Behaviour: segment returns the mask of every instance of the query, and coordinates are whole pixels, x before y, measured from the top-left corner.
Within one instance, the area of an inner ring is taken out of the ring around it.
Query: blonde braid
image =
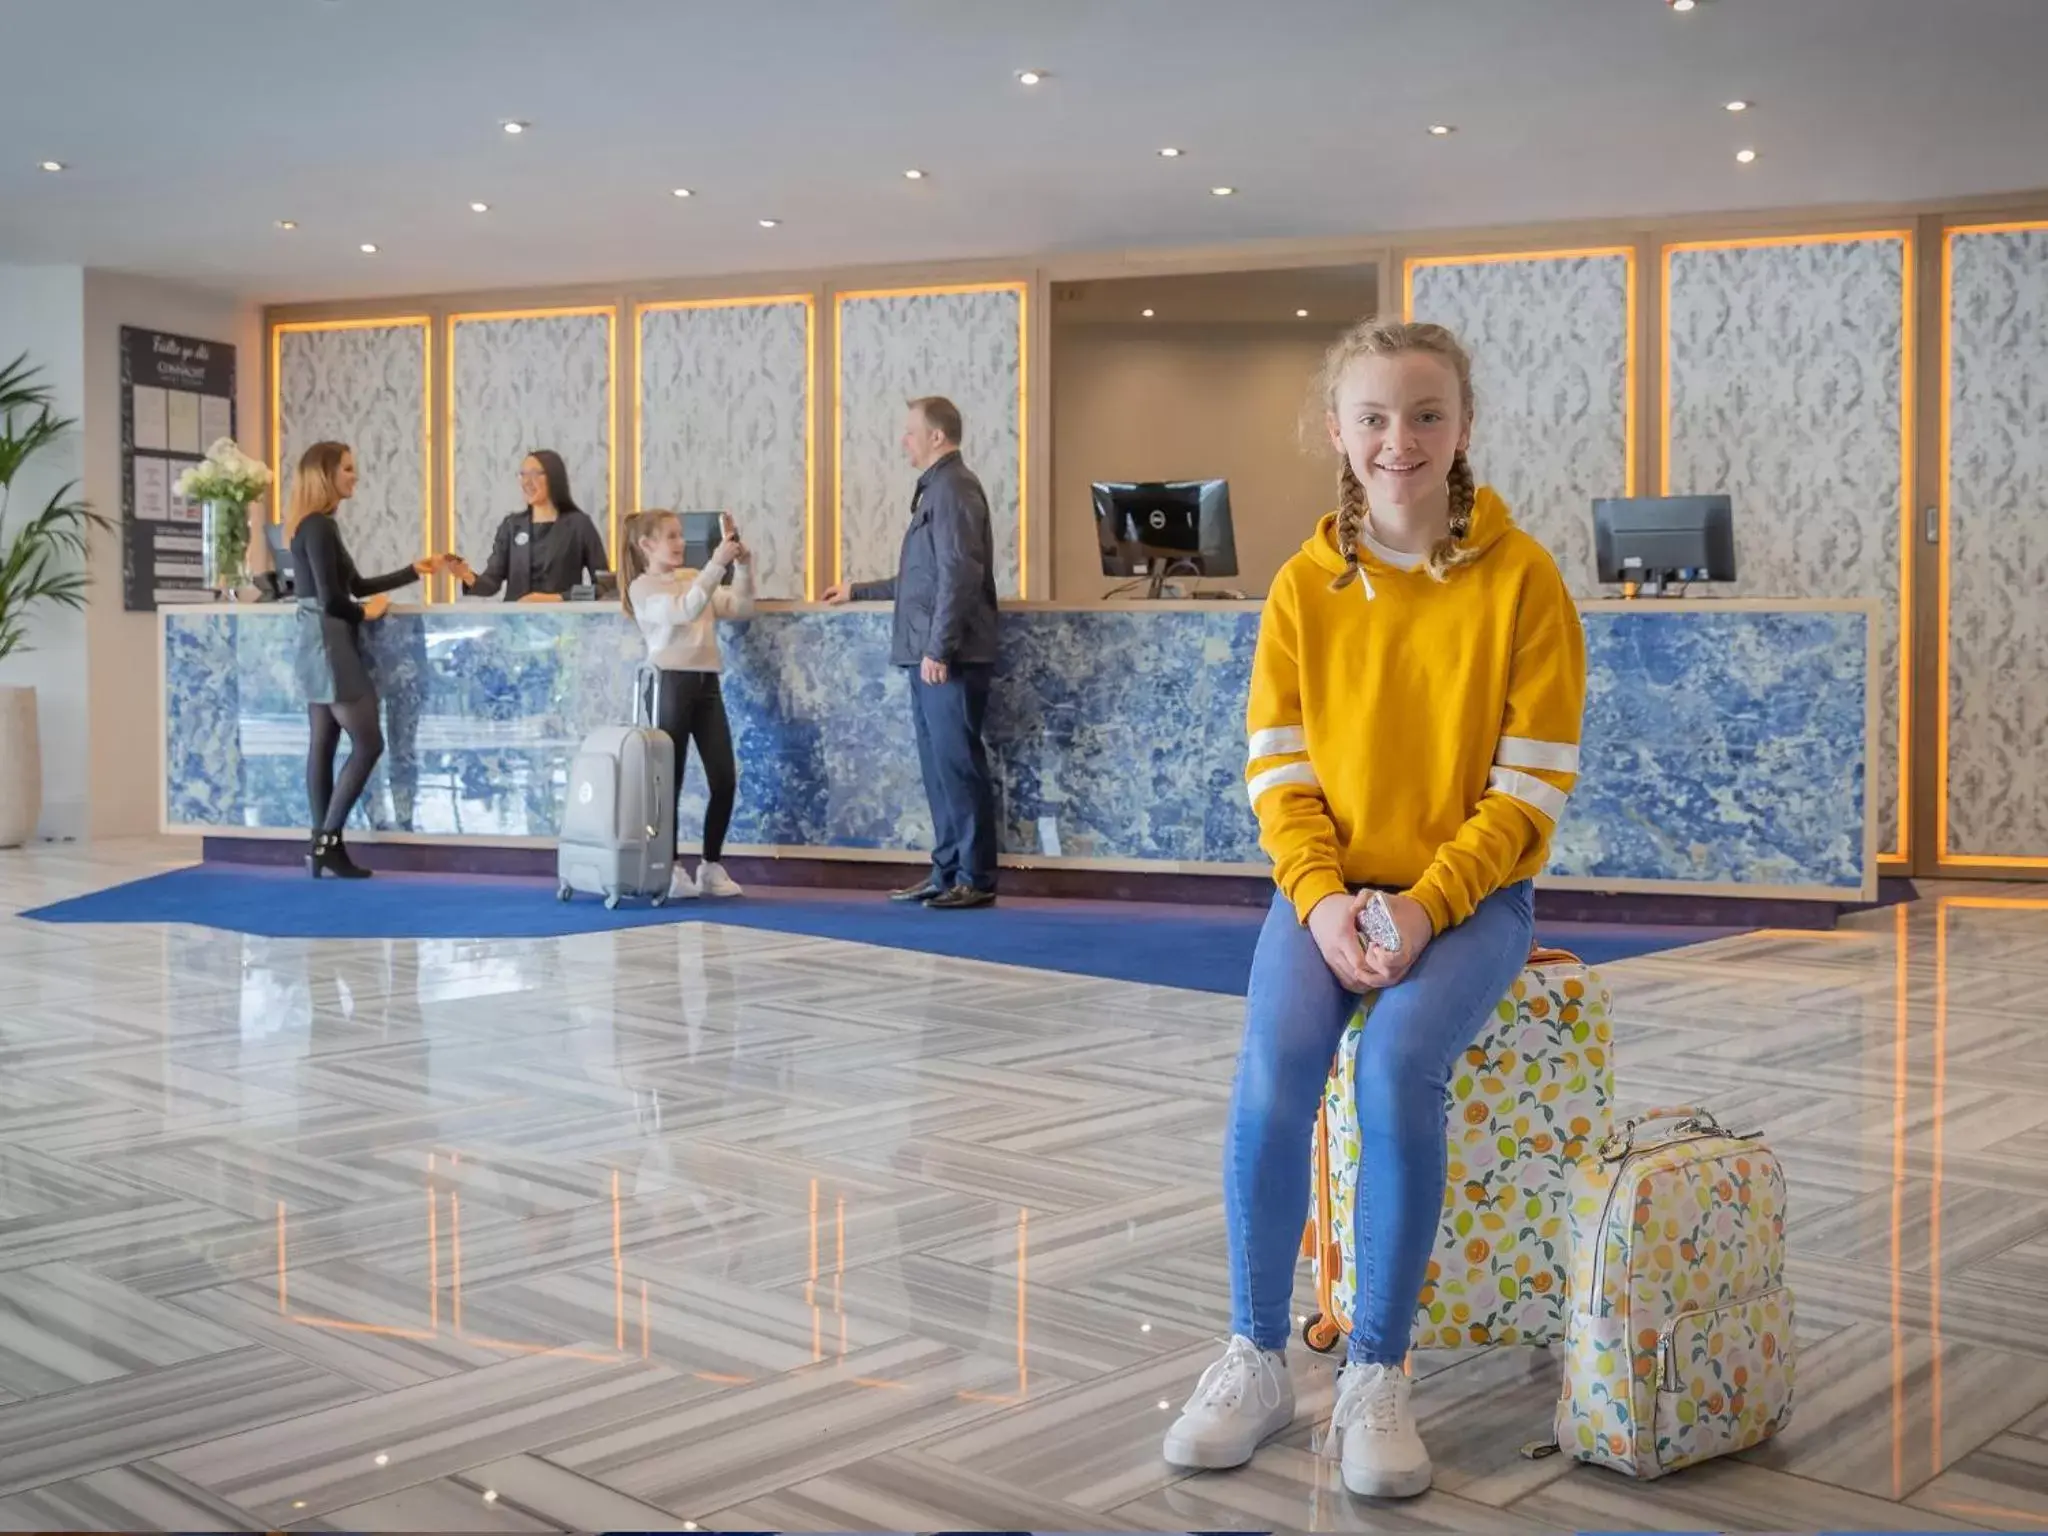
[[[1364,487],[1353,470],[1348,457],[1340,454],[1339,507],[1335,530],[1337,547],[1345,562],[1345,570],[1331,581],[1332,591],[1343,590],[1361,578],[1358,548],[1368,510]]]
[[[1476,554],[1466,542],[1470,535],[1472,515],[1476,501],[1477,482],[1466,455],[1462,450],[1456,454],[1448,476],[1449,512],[1447,537],[1436,542],[1429,553],[1427,568],[1431,576],[1438,581],[1445,580],[1450,570],[1476,559]]]

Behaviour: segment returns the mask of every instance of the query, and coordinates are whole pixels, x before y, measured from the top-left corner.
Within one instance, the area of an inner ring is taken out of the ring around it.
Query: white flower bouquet
[[[261,497],[270,487],[274,477],[268,466],[247,456],[232,439],[223,437],[211,445],[202,463],[189,466],[178,477],[175,487],[178,494],[192,501],[230,501],[245,507]]]
[[[203,462],[188,466],[175,481],[175,491],[183,498],[205,504],[203,535],[209,585],[218,590],[232,590],[241,586],[246,573],[249,538],[249,506],[269,489],[275,476],[267,466],[247,456],[232,439],[223,437],[211,445]]]

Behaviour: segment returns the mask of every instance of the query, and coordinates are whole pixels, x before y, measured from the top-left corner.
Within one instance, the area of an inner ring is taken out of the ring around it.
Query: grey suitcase
[[[646,897],[657,907],[667,902],[675,856],[675,749],[667,733],[636,725],[599,728],[582,742],[570,766],[567,799],[561,820],[558,847],[558,899],[567,902],[577,892],[602,896],[607,909],[615,909],[622,897]]]

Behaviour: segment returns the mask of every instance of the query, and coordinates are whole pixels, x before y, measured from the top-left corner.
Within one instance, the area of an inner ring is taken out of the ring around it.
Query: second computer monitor
[[[1685,496],[1595,499],[1593,506],[1598,580],[1605,584],[1633,584],[1655,589],[1671,583],[1736,581],[1731,498],[1727,495]]]
[[[1173,482],[1097,482],[1091,488],[1104,576],[1131,577],[1165,572],[1206,577],[1235,576],[1238,572],[1228,486],[1222,479]]]
[[[683,536],[685,565],[690,569],[701,570],[709,565],[713,552],[723,540],[723,512],[686,511],[677,514]],[[722,578],[724,583],[731,583],[732,572],[729,567]]]

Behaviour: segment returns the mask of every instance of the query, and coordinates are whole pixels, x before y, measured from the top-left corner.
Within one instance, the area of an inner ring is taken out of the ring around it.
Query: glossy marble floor
[[[1160,1463],[1158,1437],[1227,1325],[1216,1158],[1239,1009],[1231,1000],[694,925],[536,943],[264,942],[193,928],[47,928],[18,910],[181,861],[179,845],[144,843],[0,855],[0,1527],[529,1530],[603,1527],[1185,1529],[1962,1528],[2048,1526],[2048,890],[1963,890],[1826,935],[1757,935],[1613,966],[1623,1108],[1695,1098],[1764,1128],[1789,1165],[1803,1354],[1797,1422],[1768,1449],[1649,1486],[1517,1452],[1546,1428],[1554,1366],[1531,1350],[1416,1357],[1436,1491],[1403,1507],[1353,1502],[1315,1453],[1329,1367],[1297,1351],[1303,1418],[1245,1473],[1186,1478]]]

